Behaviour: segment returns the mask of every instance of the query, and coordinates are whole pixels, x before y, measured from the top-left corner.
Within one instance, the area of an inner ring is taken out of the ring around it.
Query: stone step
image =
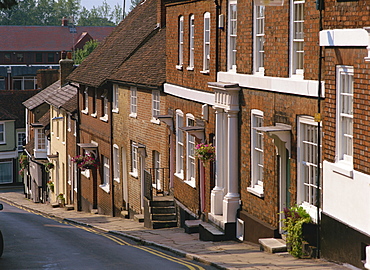
[[[134,215],[134,220],[140,222],[140,223],[144,222],[144,215],[142,214],[136,214],[138,215]]]
[[[68,204],[70,205],[65,205],[65,210],[68,211],[74,210],[74,205],[72,204]]]
[[[150,201],[150,206],[153,207],[168,207],[172,206],[174,207],[175,205],[173,200],[157,200],[155,201]]]
[[[186,233],[190,234],[195,233],[199,233],[199,225],[203,223],[203,221],[201,220],[185,220],[185,224],[184,227]]]
[[[166,207],[151,207],[150,210],[152,214],[165,214],[176,213],[176,208],[173,206],[170,206]]]
[[[153,221],[176,221],[177,219],[177,217],[175,213],[171,213],[167,214],[152,214],[151,217]]]
[[[260,248],[261,250],[269,253],[273,253],[286,252],[287,250],[286,242],[282,239],[272,238],[261,238],[260,240],[259,238]]]
[[[203,241],[212,241],[216,242],[217,241],[221,241],[226,240],[226,238],[225,233],[216,227],[209,223],[206,223],[204,222],[199,224],[199,239]]]
[[[154,221],[153,219],[152,224],[152,228],[155,229],[168,228],[173,227],[177,227],[177,221]]]

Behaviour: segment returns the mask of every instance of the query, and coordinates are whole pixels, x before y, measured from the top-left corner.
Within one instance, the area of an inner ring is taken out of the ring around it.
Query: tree
[[[86,42],[82,49],[79,49],[75,51],[74,56],[74,60],[75,64],[81,64],[84,59],[98,46],[98,41],[96,40],[91,40],[87,42]]]
[[[17,4],[16,0],[0,0],[0,10],[7,9],[9,9],[16,5],[17,5]]]
[[[136,6],[142,2],[142,0],[131,0],[130,12],[131,11],[136,7]]]

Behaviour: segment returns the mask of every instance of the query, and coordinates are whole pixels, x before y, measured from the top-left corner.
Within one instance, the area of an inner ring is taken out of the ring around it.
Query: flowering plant
[[[23,169],[27,168],[26,167],[29,163],[27,155],[21,155],[19,158],[19,163],[21,168]]]
[[[47,183],[47,185],[50,190],[50,191],[54,192],[54,184],[50,179]]]
[[[204,162],[209,161],[213,161],[215,158],[215,147],[210,144],[206,144],[202,143],[195,146],[195,156],[202,160]]]
[[[79,155],[75,157],[72,158],[72,161],[76,163],[79,169],[83,170],[97,168],[99,165],[99,163],[97,159],[89,153],[85,154],[87,155]]]

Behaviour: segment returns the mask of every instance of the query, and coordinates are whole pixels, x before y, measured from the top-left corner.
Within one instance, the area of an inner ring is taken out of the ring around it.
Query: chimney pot
[[[63,17],[62,20],[62,26],[68,26],[68,18],[67,17]]]

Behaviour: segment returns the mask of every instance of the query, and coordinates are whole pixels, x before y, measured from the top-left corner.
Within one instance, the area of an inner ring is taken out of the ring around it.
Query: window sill
[[[183,173],[174,173],[174,177],[175,176],[180,179],[183,180],[184,178],[184,177]]]
[[[176,65],[176,69],[179,70],[181,70],[182,72],[183,68],[182,65]]]
[[[264,195],[263,188],[259,186],[254,186],[256,187],[247,187],[247,191],[256,196],[262,198],[264,198]]]
[[[186,68],[188,71],[194,71],[194,67],[192,66],[190,66]]]
[[[196,188],[196,185],[195,180],[185,180],[184,183],[185,183],[192,187],[192,188]]]
[[[338,163],[333,164],[333,172],[346,176],[350,178],[353,178],[353,166],[351,163],[343,161],[336,162]]]
[[[210,73],[209,70],[203,70],[199,72],[202,74],[206,74],[206,75]]]
[[[158,124],[160,124],[160,120],[153,117],[150,122],[154,124],[160,125]]]
[[[115,113],[119,113],[119,109],[112,109],[112,112]]]
[[[131,176],[135,178],[138,178],[138,173],[136,172],[131,172],[129,173],[130,175]]]
[[[137,114],[135,113],[131,113],[130,112],[129,117],[133,118],[137,118]]]
[[[86,170],[82,171],[81,169],[81,174],[87,178],[90,178],[90,170]]]
[[[69,129],[67,129],[68,132],[72,132],[71,131],[70,127]]]
[[[82,113],[87,115],[88,114],[88,110],[83,110],[81,111]]]
[[[108,117],[106,114],[104,117],[100,117],[100,120],[106,122],[108,122]]]
[[[95,118],[97,117],[97,113],[93,113],[95,114],[93,114],[89,115]]]
[[[104,185],[99,185],[99,187],[107,193],[111,192],[110,191],[110,185],[108,184],[102,184]]]
[[[120,178],[114,178],[113,180],[119,183],[120,182]]]

